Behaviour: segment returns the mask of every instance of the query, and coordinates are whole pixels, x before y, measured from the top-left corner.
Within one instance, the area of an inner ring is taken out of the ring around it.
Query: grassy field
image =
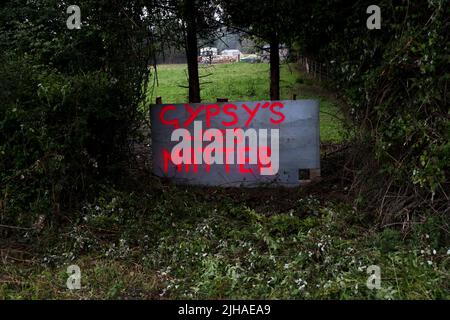
[[[269,65],[265,63],[254,64],[242,63],[200,66],[201,86],[201,96],[203,101],[214,102],[218,98],[227,98],[231,101],[250,101],[267,100],[269,95]],[[342,129],[341,116],[336,102],[329,93],[301,74],[293,65],[284,64],[281,68],[281,99],[292,99],[294,93],[298,99],[307,98],[319,99],[320,103],[320,128],[322,141],[339,141],[342,136]],[[160,65],[157,73],[159,86],[154,85],[154,77],[150,82],[150,98],[153,102],[156,96],[161,96],[164,103],[182,103],[187,101],[187,65]]]

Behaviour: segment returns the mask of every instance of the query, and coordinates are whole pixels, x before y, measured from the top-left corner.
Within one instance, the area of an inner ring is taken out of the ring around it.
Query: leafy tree
[[[357,153],[355,161],[360,169],[354,181],[369,206],[378,206],[377,210],[389,213],[382,216],[385,221],[421,207],[434,212],[443,212],[448,208],[450,149],[450,118],[448,82],[450,69],[448,0],[426,1],[380,1],[382,21],[380,30],[368,30],[366,26],[366,8],[373,3],[366,0],[361,0],[350,3],[342,0],[319,0],[310,5],[311,17],[305,16],[303,23],[307,28],[298,30],[298,40],[304,53],[328,64],[332,72],[334,85],[347,103],[349,118],[357,139],[355,143],[365,146],[365,153]],[[366,155],[363,162],[360,154]],[[400,213],[398,208],[407,208]]]
[[[207,0],[158,0],[149,2],[157,19],[155,31],[158,42],[163,48],[165,44],[177,47],[183,47],[186,53],[188,69],[189,95],[189,102],[196,103],[201,101],[199,76],[198,69],[198,48],[199,36],[203,39],[210,39],[216,34],[219,27],[219,22],[216,18],[218,8],[215,4],[215,1]]]
[[[281,43],[288,44],[292,41],[295,35],[295,31],[300,21],[298,18],[299,11],[302,7],[302,1],[288,0],[275,1],[243,0],[229,0],[220,2],[223,9],[223,20],[229,27],[243,31],[268,43],[270,48],[270,100],[280,100],[280,66],[279,49]]]

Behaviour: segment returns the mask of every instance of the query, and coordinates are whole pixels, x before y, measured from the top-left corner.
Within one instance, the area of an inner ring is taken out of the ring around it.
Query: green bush
[[[80,200],[95,196],[100,183],[117,181],[120,177],[117,168],[129,153],[129,141],[138,123],[138,106],[144,95],[149,50],[148,32],[145,28],[139,5],[124,8],[119,4],[112,4],[107,1],[96,1],[84,0],[79,2],[85,23],[80,30],[69,30],[66,26],[66,6],[56,5],[52,0],[41,0],[25,3],[15,0],[9,0],[0,9],[0,224],[25,227],[31,227],[40,221],[56,226],[66,214],[79,207]],[[116,15],[120,10],[125,11],[126,15]]]
[[[365,10],[372,2],[360,0],[351,9],[342,1],[321,0],[311,7],[315,19],[308,21],[307,33],[303,38],[303,49],[318,59],[328,63],[334,77],[333,83],[348,105],[349,117],[357,139],[357,144],[365,146],[365,152],[356,152],[356,161],[359,165],[360,173],[359,185],[364,185],[366,190],[361,194],[387,209],[384,195],[389,194],[389,199],[400,200],[391,195],[414,196],[410,202],[392,206],[393,213],[408,204],[412,209],[434,201],[442,208],[449,189],[450,145],[449,98],[448,83],[450,66],[448,0],[434,0],[418,2],[401,2],[380,1],[382,21],[381,30],[367,30]],[[328,12],[333,9],[333,19],[324,20]]]
[[[0,97],[2,104],[0,111],[0,168],[4,210],[3,223],[29,224],[34,222],[36,215],[50,215],[59,212],[61,204],[68,207],[79,197],[92,190],[99,173],[108,171],[107,166],[115,162],[107,157],[114,157],[113,147],[119,145],[121,122],[120,114],[115,114],[113,106],[118,105],[115,86],[104,72],[93,72],[80,75],[68,76],[46,70],[35,70],[26,60],[14,60],[8,59],[0,65],[0,75],[4,80],[0,85]]]

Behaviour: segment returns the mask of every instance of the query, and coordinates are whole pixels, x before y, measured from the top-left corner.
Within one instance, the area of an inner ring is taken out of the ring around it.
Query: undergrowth
[[[450,299],[449,277],[450,249],[448,221],[436,217],[423,220],[405,233],[397,225],[380,229],[350,205],[335,198],[327,199],[314,195],[306,196],[299,191],[274,192],[269,189],[239,191],[241,198],[237,200],[233,189],[178,187],[156,183],[148,192],[111,190],[107,187],[94,202],[86,203],[78,217],[55,237],[54,233],[21,230],[22,240],[2,249],[3,263],[0,268],[0,298],[143,298],[164,299],[168,298],[311,299]],[[66,287],[66,268],[73,264],[79,265],[82,273],[82,289],[70,291]],[[381,269],[381,288],[372,290],[367,287],[367,266],[378,265]],[[255,193],[267,195],[266,200],[255,201]],[[283,207],[276,205],[279,196],[285,197]]]

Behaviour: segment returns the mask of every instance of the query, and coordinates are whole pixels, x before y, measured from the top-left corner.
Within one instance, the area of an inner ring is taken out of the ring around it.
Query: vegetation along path
[[[375,227],[349,200],[349,182],[342,176],[343,158],[336,151],[344,148],[343,114],[334,95],[298,71],[294,65],[283,65],[281,72],[281,99],[302,98],[320,99],[323,181],[303,188],[273,188],[233,189],[174,186],[153,178],[146,167],[134,171],[125,189],[113,189],[105,184],[100,196],[86,203],[73,222],[56,239],[36,230],[22,230],[24,237],[31,233],[38,235],[41,244],[35,246],[19,242],[1,247],[1,258],[11,263],[0,266],[0,297],[15,298],[289,298],[450,298],[450,252],[439,246],[439,233],[429,233],[439,222],[432,219],[406,235],[395,229]],[[267,100],[268,64],[239,64],[207,66],[201,68],[203,101],[214,101],[218,96],[232,100]],[[158,85],[150,90],[149,101],[160,95],[166,103],[186,102],[186,65],[163,65],[158,68]],[[66,290],[66,267],[71,264],[78,264],[82,271],[82,290]],[[370,264],[380,266],[382,275],[381,288],[374,290],[367,288],[367,268]]]

